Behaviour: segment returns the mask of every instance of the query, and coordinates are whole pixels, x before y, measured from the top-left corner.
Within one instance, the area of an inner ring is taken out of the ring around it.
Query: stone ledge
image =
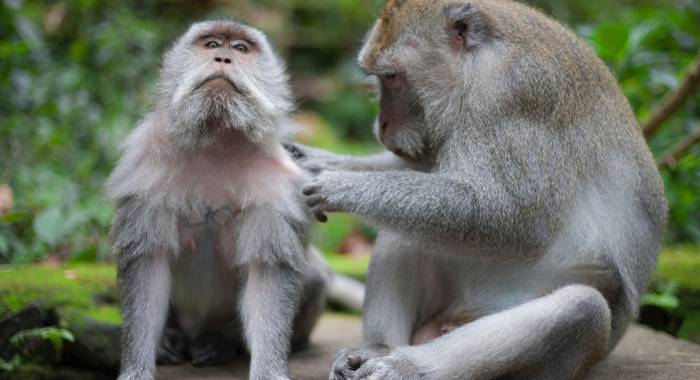
[[[675,339],[665,334],[656,332],[642,326],[634,325],[628,331],[625,337],[611,356],[593,369],[587,380],[685,380],[700,379],[700,346]],[[307,350],[294,354],[290,361],[290,370],[293,380],[327,380],[331,359],[339,348],[357,345],[361,339],[361,324],[358,318],[335,315],[325,315],[317,327],[312,338],[313,345]],[[247,363],[239,362],[226,367],[200,369],[189,366],[165,367],[158,367],[158,380],[183,379],[226,380],[247,379]]]

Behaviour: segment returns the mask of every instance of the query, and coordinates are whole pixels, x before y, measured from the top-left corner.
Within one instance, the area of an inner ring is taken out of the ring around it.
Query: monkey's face
[[[389,150],[402,157],[410,159],[417,159],[423,154],[426,147],[425,124],[423,118],[422,105],[412,85],[408,80],[406,74],[401,72],[390,72],[377,75],[380,88],[379,112],[374,127],[375,134],[380,142]]]
[[[472,4],[458,5],[445,1],[405,0],[389,0],[367,38],[359,55],[358,62],[366,72],[377,77],[380,88],[380,108],[375,130],[380,141],[389,149],[402,156],[414,159],[433,154],[447,133],[457,125],[462,124],[458,118],[466,109],[467,96],[475,78],[484,77],[472,69],[481,48],[483,26]]]
[[[161,81],[161,99],[165,102],[164,107],[168,111],[170,122],[168,126],[170,134],[182,145],[195,148],[215,143],[221,139],[222,132],[234,130],[242,132],[255,142],[260,142],[270,135],[277,132],[278,121],[292,109],[284,66],[272,50],[263,33],[253,28],[233,22],[220,21],[194,24],[165,57]]]

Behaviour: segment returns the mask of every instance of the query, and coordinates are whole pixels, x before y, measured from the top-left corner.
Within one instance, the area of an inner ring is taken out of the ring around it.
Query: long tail
[[[328,301],[345,309],[361,313],[363,305],[365,292],[365,285],[361,282],[352,278],[333,271],[327,263],[320,252],[316,247],[310,246],[309,259],[316,262],[320,267],[325,268],[327,286],[326,293]]]
[[[329,301],[352,311],[361,312],[363,306],[365,290],[365,285],[361,282],[352,278],[335,272],[331,272],[328,286],[327,295]]]

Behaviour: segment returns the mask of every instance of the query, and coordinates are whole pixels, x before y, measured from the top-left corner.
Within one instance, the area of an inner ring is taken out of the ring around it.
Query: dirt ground
[[[631,327],[623,340],[612,355],[605,361],[594,368],[586,380],[700,380],[700,346],[677,340],[667,335],[653,331],[641,326],[636,325]],[[322,318],[312,337],[312,346],[307,350],[294,354],[290,361],[290,370],[292,378],[296,380],[327,380],[331,359],[339,348],[357,345],[361,339],[361,324],[359,318],[336,315],[327,315]],[[190,366],[166,367],[158,367],[158,380],[182,379],[223,380],[239,380],[247,379],[247,363],[241,361],[227,367],[196,369]]]

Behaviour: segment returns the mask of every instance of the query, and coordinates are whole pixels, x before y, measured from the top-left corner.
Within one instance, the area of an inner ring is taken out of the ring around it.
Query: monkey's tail
[[[325,268],[326,280],[327,285],[326,290],[326,295],[329,302],[349,310],[361,313],[363,305],[365,292],[365,285],[361,282],[348,276],[333,271],[327,263],[320,252],[316,247],[310,246],[310,260],[318,262],[319,266]]]
[[[361,312],[363,306],[365,290],[365,285],[361,282],[350,277],[331,271],[328,285],[327,296],[329,301],[352,311]]]

